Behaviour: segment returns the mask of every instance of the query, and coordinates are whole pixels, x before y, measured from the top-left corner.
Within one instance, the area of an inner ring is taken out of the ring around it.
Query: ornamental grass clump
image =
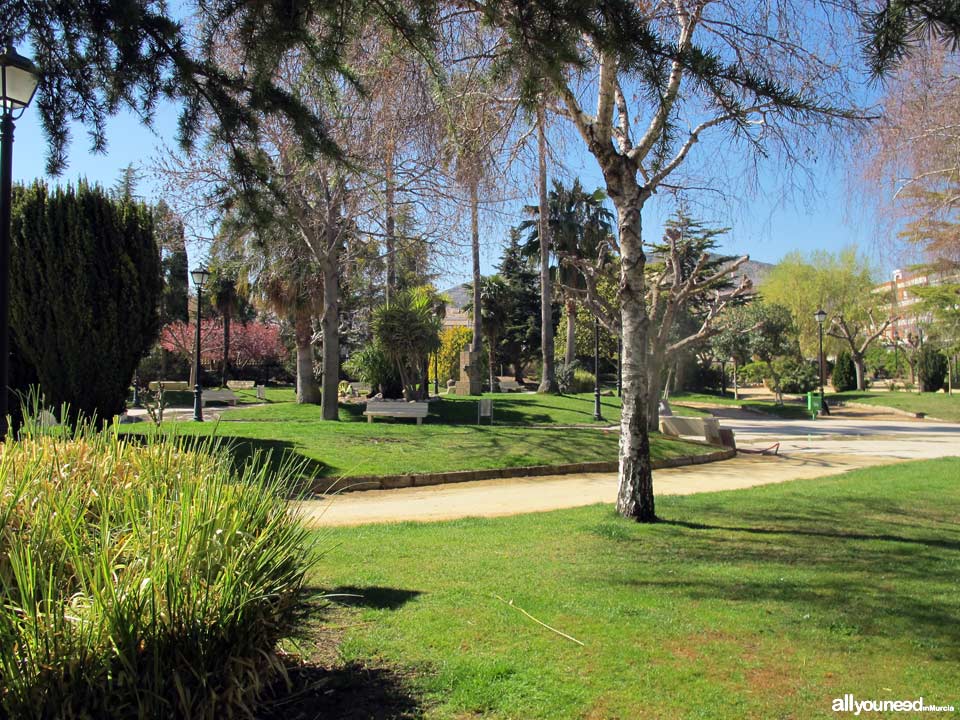
[[[97,433],[88,427],[59,435],[29,433],[0,445],[0,718],[197,718],[250,717],[266,689],[284,673],[278,643],[293,634],[303,607],[303,582],[312,558],[307,532],[289,513],[279,481],[289,467],[274,475],[257,456],[238,472],[215,442],[189,446],[173,437],[133,441],[112,430]]]

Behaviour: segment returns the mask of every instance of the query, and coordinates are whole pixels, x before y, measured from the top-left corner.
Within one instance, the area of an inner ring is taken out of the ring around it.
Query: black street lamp
[[[20,55],[9,45],[0,55],[0,156],[0,441],[6,437],[9,400],[9,265],[11,238],[12,155],[14,131],[14,121],[20,118],[32,100],[39,81],[39,72],[30,60]]]
[[[824,365],[823,342],[823,325],[828,314],[822,309],[818,309],[815,314],[815,319],[817,320],[819,328],[819,368],[820,390],[821,412],[825,415],[829,415],[829,409],[826,402],[824,392]]]
[[[892,333],[892,342],[895,355],[895,379],[899,379],[900,375],[899,354],[899,344],[900,344],[898,332],[895,329]]]
[[[602,421],[603,419],[601,412],[599,371],[599,319],[595,317],[594,330],[594,373],[595,377],[594,392],[594,421]]]
[[[195,362],[194,415],[193,420],[199,422],[203,422],[202,409],[201,366],[201,315],[202,293],[203,286],[209,278],[210,274],[206,268],[201,267],[190,272],[197,291],[197,302],[195,348]]]

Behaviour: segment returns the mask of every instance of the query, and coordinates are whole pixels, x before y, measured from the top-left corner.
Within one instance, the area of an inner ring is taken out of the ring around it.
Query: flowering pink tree
[[[196,326],[195,322],[186,323],[179,321],[167,324],[161,331],[160,340],[161,347],[165,350],[188,360],[192,360],[194,356]],[[222,352],[222,326],[218,319],[201,320],[201,363],[215,362]]]
[[[236,369],[282,361],[287,357],[287,350],[280,338],[280,327],[276,324],[255,322],[233,326],[230,351],[230,361]],[[162,349],[191,361],[194,355],[196,323],[173,322],[163,327],[159,338]],[[207,366],[214,366],[223,359],[223,328],[221,319],[201,320],[201,363]]]
[[[282,361],[287,358],[288,352],[280,337],[280,329],[278,325],[259,322],[251,322],[243,325],[235,326],[231,348],[231,362],[235,368],[240,368]]]

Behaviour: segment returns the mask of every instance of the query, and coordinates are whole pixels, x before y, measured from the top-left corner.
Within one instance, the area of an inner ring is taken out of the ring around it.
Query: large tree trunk
[[[221,387],[226,387],[229,377],[229,368],[231,324],[231,311],[228,306],[223,314],[223,349],[221,379]]]
[[[565,364],[568,366],[574,362],[576,355],[576,330],[577,308],[576,301],[568,297],[566,301],[567,327],[566,328],[566,339]]]
[[[647,394],[647,431],[659,431],[659,402],[663,390],[662,371],[664,358],[658,354],[648,352],[646,360]]]
[[[309,312],[305,310],[298,310],[294,319],[297,361],[296,365],[297,377],[297,402],[305,404],[316,404],[320,402],[320,390],[315,378],[313,366],[314,362],[312,340],[312,330]]]
[[[498,392],[498,380],[496,372],[495,357],[495,351],[496,341],[495,336],[491,334],[488,338],[488,346],[489,344],[488,356],[490,392]]]
[[[545,129],[545,114],[541,103],[537,106],[538,155],[538,193],[540,261],[541,305],[541,353],[542,365],[541,376],[538,393],[552,393],[556,391],[556,384],[554,364],[554,341],[552,321],[552,293],[549,263],[551,245],[547,180],[547,149]]]
[[[855,368],[857,391],[866,391],[865,366],[865,360],[862,354],[856,353],[852,355]]]
[[[339,316],[339,275],[338,271],[339,255],[338,251],[332,251],[333,256],[324,264],[323,313],[321,322],[323,338],[322,371],[322,419],[327,420],[339,420],[338,401],[339,371],[340,367]],[[332,232],[338,232],[335,228]]]
[[[479,207],[479,180],[475,176],[470,182],[471,239],[472,260],[473,324],[472,322],[473,334],[470,347],[472,352],[480,352],[482,348],[481,280],[479,240],[479,221],[478,217]]]
[[[635,182],[635,167],[625,164],[606,173],[609,194],[616,207],[621,258],[620,280],[621,322],[623,341],[623,383],[617,509],[621,515],[643,522],[656,522],[648,430],[646,361],[647,357],[649,321],[646,305],[644,272],[646,259],[642,248],[640,211],[645,198]]]

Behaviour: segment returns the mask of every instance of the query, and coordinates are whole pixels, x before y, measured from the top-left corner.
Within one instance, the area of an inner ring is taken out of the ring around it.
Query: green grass
[[[552,396],[548,395],[494,394],[495,425],[476,425],[476,398],[452,397],[431,403],[431,413],[421,427],[408,420],[379,419],[367,424],[362,404],[341,404],[339,423],[320,421],[320,406],[294,404],[277,392],[272,402],[256,407],[224,410],[219,423],[167,422],[183,434],[215,434],[231,438],[235,456],[242,461],[256,450],[272,450],[277,460],[290,452],[306,460],[310,477],[344,477],[428,473],[617,460],[618,432],[603,429],[619,421],[619,397],[602,397],[603,422],[593,421],[593,395]],[[700,444],[666,438],[653,433],[651,454],[654,459],[700,454],[712,450]],[[145,425],[127,426],[126,432],[151,432]]]
[[[915,699],[960,706],[957,665],[960,660],[960,483],[960,459],[951,459],[871,469],[819,480],[793,482],[741,491],[660,498],[657,510],[665,522],[645,527],[617,517],[608,505],[499,519],[474,519],[432,524],[378,525],[324,532],[324,542],[339,542],[312,579],[323,589],[362,594],[326,631],[341,635],[341,660],[394,669],[430,718],[832,718],[831,700],[851,692],[861,699]],[[582,647],[532,622],[497,596],[585,643]]]
[[[274,403],[293,402],[295,398],[295,389],[291,387],[279,387],[267,386],[265,390],[265,400],[257,399],[255,389],[241,389],[232,391],[237,397],[238,405],[246,405],[266,403]],[[167,408],[192,408],[194,403],[194,392],[187,390],[166,390],[164,396]]]
[[[229,438],[236,457],[241,461],[257,450],[272,450],[276,460],[290,452],[306,460],[308,474],[313,477],[354,477],[362,475],[384,475],[428,473],[616,460],[618,451],[618,434],[612,431],[465,425],[446,426],[437,424],[417,426],[412,423],[377,422],[373,424],[354,422],[329,423],[302,420],[245,421],[196,424],[191,422],[165,423],[184,435],[206,435],[214,433]],[[701,444],[671,439],[653,434],[650,453],[654,459],[704,453],[713,450]],[[148,427],[133,426],[132,432],[152,432]]]
[[[952,396],[938,393],[886,392],[867,392],[851,391],[831,395],[826,399],[836,398],[870,405],[894,408],[914,413],[921,413],[944,420],[955,422],[960,422],[960,395]]]
[[[493,399],[495,425],[580,425],[596,427],[617,424],[620,418],[620,398],[607,396],[601,398],[602,422],[593,420],[594,400],[592,393],[561,396],[517,393],[488,393],[482,396]],[[305,420],[319,418],[320,408],[314,405],[298,405],[275,401],[272,405],[231,410],[223,416],[225,420]],[[453,424],[476,424],[478,396],[459,396],[451,395],[432,402],[426,423]],[[341,420],[366,422],[362,415],[362,406],[358,404],[341,411]],[[376,422],[391,422],[379,418]]]
[[[748,409],[778,416],[787,419],[809,419],[810,415],[806,409],[805,398],[801,401],[794,397],[786,396],[784,405],[777,405],[773,400],[761,400],[742,398],[736,401],[733,397],[732,392],[725,395],[702,393],[683,392],[681,393],[671,393],[670,399],[671,407],[676,403],[691,402]]]

